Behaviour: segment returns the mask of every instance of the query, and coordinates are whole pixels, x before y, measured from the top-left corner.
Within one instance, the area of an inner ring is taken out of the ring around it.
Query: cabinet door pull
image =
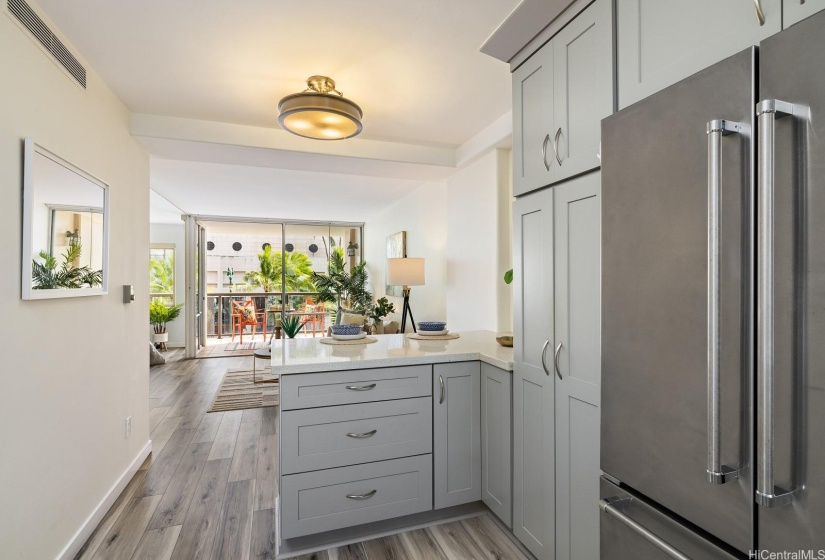
[[[444,401],[444,396],[445,390],[443,376],[439,375],[440,393],[439,404],[442,404]]]
[[[757,18],[760,26],[764,26],[766,19],[763,11],[761,5],[761,0],[754,0],[755,9]],[[804,3],[804,0],[803,1],[800,3]]]
[[[355,433],[351,432],[347,433],[347,437],[360,439],[365,438],[371,437],[377,433],[377,429],[370,430],[372,431],[361,433]]]
[[[562,129],[560,126],[555,135],[553,143],[553,147],[556,160],[561,167],[563,161],[561,160],[558,148],[559,146],[559,140],[562,134]]]
[[[554,365],[555,371],[559,379],[562,380],[562,375],[560,371],[558,362],[560,353],[563,345],[560,341],[554,353]]]
[[[350,385],[346,386],[347,391],[348,390],[357,391],[365,391],[370,390],[376,387],[376,383],[372,383],[372,384],[362,386]]]
[[[374,489],[364,494],[348,494],[345,496],[349,499],[358,500],[364,500],[372,497],[377,493],[377,489]]]
[[[548,172],[550,170],[550,166],[547,161],[547,146],[550,139],[549,132],[545,137],[542,144],[542,156],[543,164]]]
[[[550,376],[550,373],[547,367],[546,360],[546,352],[550,343],[547,339],[542,348],[541,357],[541,363],[544,370],[547,376]]]

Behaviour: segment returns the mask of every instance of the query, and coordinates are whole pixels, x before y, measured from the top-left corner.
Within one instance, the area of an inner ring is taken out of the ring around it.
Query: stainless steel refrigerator
[[[825,13],[820,14],[605,119],[602,125],[602,298],[601,559],[612,560],[747,558],[749,551],[825,551]]]

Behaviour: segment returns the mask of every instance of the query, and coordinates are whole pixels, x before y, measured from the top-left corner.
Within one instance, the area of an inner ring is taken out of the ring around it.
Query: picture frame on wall
[[[401,231],[387,237],[387,258],[407,258],[406,237],[406,231]],[[403,287],[386,285],[386,295],[390,296],[403,297]],[[387,277],[385,268],[385,278]]]

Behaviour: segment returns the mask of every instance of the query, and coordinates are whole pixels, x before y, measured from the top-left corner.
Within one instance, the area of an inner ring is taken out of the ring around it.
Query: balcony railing
[[[317,292],[209,292],[206,298],[206,310],[202,316],[207,322],[206,328],[207,336],[214,336],[221,338],[231,330],[232,301],[240,301],[251,299],[258,311],[266,311],[267,332],[274,332],[275,327],[278,326],[285,306],[287,313],[291,311],[302,312],[309,299],[318,305]],[[327,303],[326,307],[330,314],[326,320],[334,320],[335,306]],[[282,305],[284,296],[286,297],[286,306]],[[325,330],[325,324],[321,330]]]

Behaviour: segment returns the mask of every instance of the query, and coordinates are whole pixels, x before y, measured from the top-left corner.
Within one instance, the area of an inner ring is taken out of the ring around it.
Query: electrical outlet
[[[130,416],[126,418],[125,423],[125,438],[129,438],[131,434],[132,422],[131,416]]]

